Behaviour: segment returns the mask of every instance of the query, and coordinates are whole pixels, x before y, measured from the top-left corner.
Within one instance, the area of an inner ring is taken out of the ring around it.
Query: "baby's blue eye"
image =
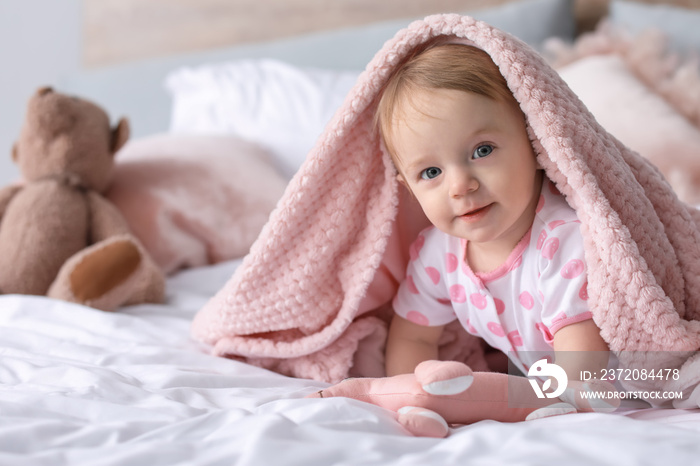
[[[436,167],[431,167],[422,171],[420,175],[422,179],[427,180],[433,179],[441,174],[441,169],[440,169]]]
[[[476,149],[472,155],[473,158],[476,159],[485,157],[491,154],[493,150],[493,146],[489,145],[480,145],[480,146],[476,148]]]

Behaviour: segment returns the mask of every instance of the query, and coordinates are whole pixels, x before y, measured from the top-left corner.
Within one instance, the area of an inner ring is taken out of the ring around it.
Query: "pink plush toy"
[[[468,424],[487,419],[505,422],[516,422],[579,412],[611,412],[619,406],[619,399],[598,400],[594,403],[581,396],[582,392],[608,392],[614,390],[612,385],[602,381],[585,382],[571,381],[564,393],[558,398],[538,398],[527,378],[492,372],[474,372],[461,362],[425,361],[417,366],[414,373],[384,378],[359,378],[349,379],[313,394],[308,398],[347,397],[371,403],[396,412],[400,423],[413,435],[439,438],[447,436],[450,425]]]

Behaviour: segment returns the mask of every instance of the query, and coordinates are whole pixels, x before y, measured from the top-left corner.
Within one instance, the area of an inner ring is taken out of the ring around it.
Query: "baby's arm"
[[[587,371],[600,374],[607,366],[609,357],[608,353],[609,349],[607,344],[600,335],[600,330],[591,318],[580,322],[563,327],[554,334],[553,343],[555,354],[555,362],[566,371],[569,380],[580,380],[581,371]]]
[[[601,336],[600,331],[591,318],[562,328],[554,334],[555,363],[561,366],[567,374],[568,382],[567,388],[559,398],[563,401],[576,407],[579,411],[612,412],[620,406],[620,399],[613,396],[596,397],[584,396],[584,392],[591,393],[596,391],[600,395],[617,392],[614,385],[607,381],[594,378],[582,380],[582,371],[586,371],[590,374],[599,374],[607,368],[609,357],[609,350],[608,346]]]
[[[10,185],[0,189],[0,219],[3,217],[8,205],[12,199],[23,186],[17,185]]]
[[[416,324],[398,315],[394,315],[388,334],[386,352],[386,366],[387,376],[391,376],[409,373],[413,373],[416,366],[423,361],[438,359],[438,343],[443,331],[444,326],[425,326]]]

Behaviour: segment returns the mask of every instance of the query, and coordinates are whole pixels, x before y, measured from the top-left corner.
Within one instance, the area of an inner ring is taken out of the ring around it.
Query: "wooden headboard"
[[[360,25],[383,20],[422,16],[440,12],[473,10],[516,1],[512,0],[339,0],[329,1],[311,0],[84,0],[84,38],[83,63],[87,68],[152,57],[277,39],[312,32]],[[608,0],[575,0],[575,10],[579,32],[589,30],[607,13]],[[661,3],[700,8],[700,0],[638,0],[647,3]]]

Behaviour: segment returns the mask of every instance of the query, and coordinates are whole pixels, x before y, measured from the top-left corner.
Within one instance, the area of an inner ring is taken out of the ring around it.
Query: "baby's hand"
[[[580,381],[569,381],[566,390],[559,398],[562,402],[538,409],[527,416],[526,420],[531,420],[576,412],[595,412],[602,413],[615,411],[620,405],[620,398],[609,397],[609,394],[616,391],[613,385],[607,382],[598,380],[593,380],[584,382]]]
[[[614,412],[620,405],[620,399],[609,395],[617,391],[611,383],[599,380],[581,381],[575,380],[569,382],[567,388],[560,397],[561,400],[575,406],[579,411],[588,412]]]

